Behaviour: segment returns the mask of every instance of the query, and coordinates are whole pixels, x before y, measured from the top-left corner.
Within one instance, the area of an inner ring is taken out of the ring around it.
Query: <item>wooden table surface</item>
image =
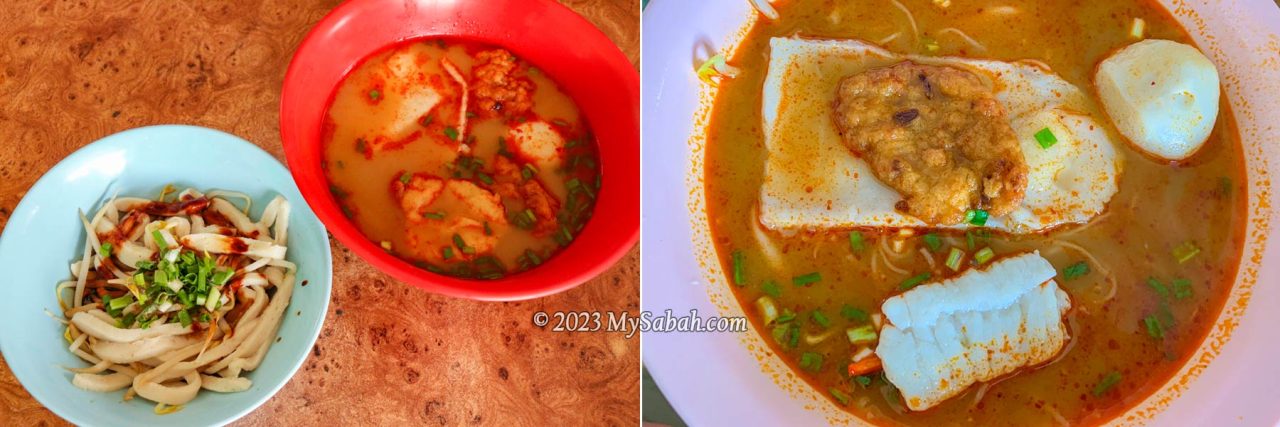
[[[407,286],[377,271],[331,238],[334,261],[333,297],[320,339],[301,370],[272,400],[238,422],[243,425],[427,424],[436,425],[550,425],[566,418],[583,420],[575,424],[635,425],[639,423],[639,340],[616,333],[563,333],[532,325],[534,311],[624,311],[639,314],[639,250],[634,247],[621,262],[589,283],[553,297],[518,303],[481,303],[433,295]],[[168,123],[188,123],[224,130],[254,142],[283,162],[278,126],[279,91],[291,54],[307,30],[339,2],[245,0],[232,2],[50,0],[5,2],[0,24],[0,229],[26,191],[48,168],[81,146],[112,133],[139,126]],[[603,30],[636,65],[639,60],[639,0],[561,0]],[[66,424],[34,400],[0,361],[0,425]],[[49,286],[53,284],[4,283],[8,286]]]

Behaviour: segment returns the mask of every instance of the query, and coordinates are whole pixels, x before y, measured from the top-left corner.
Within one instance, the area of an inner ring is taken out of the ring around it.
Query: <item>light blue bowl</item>
[[[299,193],[286,169],[267,153],[234,135],[195,126],[153,126],[116,133],[78,150],[51,169],[28,192],[12,214],[0,239],[0,271],[6,272],[0,302],[0,351],[18,380],[37,400],[64,419],[79,425],[130,426],[171,425],[194,426],[223,425],[245,415],[274,395],[304,363],[321,329],[330,296],[332,265],[327,233]],[[252,217],[257,219],[265,205],[278,193],[292,203],[287,259],[299,265],[298,284],[308,283],[296,288],[278,337],[258,369],[245,374],[253,383],[248,391],[225,394],[203,391],[179,412],[161,416],[153,413],[154,404],[139,398],[123,402],[123,392],[100,393],[81,390],[71,384],[72,374],[61,367],[83,367],[88,365],[69,352],[62,326],[43,312],[61,313],[53,292],[57,282],[69,279],[69,263],[80,257],[84,242],[83,229],[75,212],[80,208],[90,217],[101,200],[114,194],[154,198],[168,182],[178,188],[223,189],[243,192],[254,198]]]

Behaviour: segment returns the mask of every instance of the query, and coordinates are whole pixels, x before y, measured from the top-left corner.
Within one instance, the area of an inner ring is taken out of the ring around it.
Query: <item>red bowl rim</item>
[[[310,90],[295,83],[305,67],[300,61],[314,50],[323,48],[320,41],[355,12],[390,0],[353,0],[338,6],[314,26],[303,39],[290,62],[282,88],[280,112],[280,131],[288,166],[303,196],[334,237],[376,268],[408,284],[436,293],[469,299],[503,301],[537,298],[570,289],[600,274],[626,254],[639,239],[639,72],[606,35],[585,19],[560,4],[545,0],[485,0],[483,8],[502,11],[499,15],[539,16],[542,22],[558,22],[553,31],[578,46],[593,46],[594,74],[601,79],[616,78],[619,83],[613,92],[623,98],[624,110],[613,121],[621,117],[621,125],[610,123],[612,128],[630,128],[633,135],[619,135],[619,146],[610,148],[621,152],[635,145],[626,165],[611,165],[605,160],[603,141],[600,160],[604,185],[599,197],[603,200],[609,191],[611,200],[629,196],[633,201],[619,199],[624,208],[634,205],[633,211],[610,216],[607,223],[595,214],[571,245],[537,268],[495,280],[460,279],[430,272],[385,252],[362,234],[340,210],[328,190],[328,183],[317,162],[308,162],[307,145],[319,145],[319,141],[302,141],[291,124],[299,114],[291,93]],[[505,48],[528,60],[527,49],[508,43],[524,36],[509,35],[507,40],[496,40],[493,34],[480,35],[457,31],[469,21],[460,12],[479,10],[439,0],[412,0],[407,3],[440,8],[454,12],[452,19],[463,24],[444,24],[445,28],[388,41],[378,48],[367,52],[344,69],[334,88],[327,89],[326,97],[331,101],[335,88],[355,66],[380,50],[409,40],[434,37],[475,41]],[[591,251],[592,263],[564,259],[587,233],[609,233],[612,244],[605,242],[606,248]],[[530,60],[580,102],[582,94],[573,92],[557,72],[560,67]],[[596,119],[610,114],[583,107],[582,111],[595,130]],[[550,267],[556,263],[560,278],[553,278],[544,273],[534,281],[532,275]],[[605,169],[619,169],[628,176],[604,173]],[[597,131],[597,140],[603,139]]]

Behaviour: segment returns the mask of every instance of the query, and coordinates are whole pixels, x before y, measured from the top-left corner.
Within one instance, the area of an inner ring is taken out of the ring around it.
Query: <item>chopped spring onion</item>
[[[424,218],[440,220],[444,219],[446,216],[444,212],[428,212],[421,214]]]
[[[787,323],[792,321],[796,319],[796,314],[792,310],[788,308],[783,308],[781,315],[777,318],[776,323]]]
[[[206,297],[206,300],[204,306],[208,311],[213,311],[217,309],[221,302],[221,294],[218,288],[214,287],[216,288],[211,288],[209,293]]]
[[[1170,290],[1162,283],[1154,277],[1149,277],[1147,280],[1147,284],[1160,296],[1167,299],[1170,295]]]
[[[1147,332],[1151,337],[1158,340],[1163,339],[1164,333],[1164,327],[1158,316],[1154,315],[1149,315],[1143,319]]]
[[[921,37],[921,43],[923,48],[925,52],[930,54],[938,52],[940,50],[940,46],[936,39],[928,37]]]
[[[982,209],[974,209],[966,212],[965,219],[966,223],[977,226],[984,226],[989,218],[989,213]]]
[[[821,370],[824,357],[821,354],[812,352],[806,352],[801,355],[799,366],[802,368],[811,371],[816,372]]]
[[[831,321],[824,313],[817,309],[816,309],[810,313],[810,320],[821,327],[826,328],[830,326]]]
[[[1064,280],[1073,280],[1088,274],[1091,271],[1086,261],[1081,261],[1071,265],[1063,269],[1063,276]]]
[[[482,172],[477,172],[477,176],[484,184],[488,185],[492,185],[494,182],[493,178],[487,174]]]
[[[1134,39],[1143,39],[1145,35],[1145,21],[1140,18],[1134,18],[1131,25],[1130,33],[1130,37]]]
[[[1195,256],[1200,252],[1200,248],[1198,248],[1194,242],[1189,240],[1185,242],[1173,249],[1172,254],[1180,264],[1185,263]]]
[[[212,279],[213,285],[223,285],[230,279],[234,272],[230,270],[223,270],[215,273]]]
[[[770,280],[762,283],[762,292],[775,298],[780,297],[781,293],[781,289],[775,281]]]
[[[984,264],[991,260],[994,256],[993,250],[989,247],[985,247],[974,254],[974,259],[979,265]]]
[[[446,127],[443,131],[444,135],[451,140],[457,140],[459,134],[458,130],[453,127]]]
[[[112,249],[113,248],[112,243],[108,242],[103,242],[100,247],[100,253],[103,258],[110,258]]]
[[[133,276],[134,282],[137,286],[146,286],[146,281],[145,276],[141,273],[137,273]]]
[[[187,310],[183,309],[178,311],[178,317],[180,322],[182,326],[187,327],[191,325],[192,321],[191,317]]]
[[[870,386],[873,380],[872,377],[864,375],[861,375],[854,377],[854,381],[858,383],[861,386],[865,388]]]
[[[873,325],[865,325],[857,328],[848,328],[846,332],[848,339],[851,344],[867,344],[875,342],[878,337]]]
[[[865,242],[864,237],[861,232],[857,231],[849,233],[849,241],[851,250],[855,252],[862,252],[865,248]]]
[[[470,253],[466,251],[470,248],[460,235],[454,234],[452,237],[452,241],[457,248],[465,253]],[[474,251],[474,249],[471,250]]]
[[[164,237],[160,230],[152,230],[152,236],[155,241],[158,248],[161,253],[167,250],[168,246],[167,242]]]
[[[1093,395],[1096,397],[1100,396],[1112,389],[1115,385],[1121,381],[1121,373],[1113,371],[1107,374],[1093,389]]]
[[[732,78],[740,71],[736,68],[727,64],[726,59],[723,54],[718,54],[707,59],[697,70],[697,74],[700,79],[710,84],[716,84],[716,80],[712,79],[717,76]]]
[[[412,176],[409,172],[405,172],[400,176],[399,181],[403,184],[408,184],[411,180]]]
[[[866,322],[869,320],[869,316],[867,312],[847,304],[844,304],[841,309],[841,316],[851,321]]]
[[[742,287],[745,283],[744,277],[745,259],[745,255],[740,251],[734,251],[731,256],[732,270],[732,276],[734,284]]]
[[[935,233],[930,233],[923,236],[924,243],[930,248],[930,250],[935,252],[941,249],[943,243],[939,237]]]
[[[778,317],[779,313],[775,302],[771,297],[763,296],[756,300],[755,304],[757,309],[761,315],[765,324],[773,323]]]
[[[904,291],[915,287],[925,282],[931,278],[931,274],[927,272],[914,276],[909,278],[900,283],[899,289]]]
[[[1183,278],[1172,280],[1173,293],[1176,299],[1185,299],[1192,296],[1192,289],[1190,280]]]
[[[442,257],[444,260],[448,260],[452,258],[453,258],[454,254],[453,248],[449,246],[446,246],[442,248]]]
[[[953,271],[958,271],[960,268],[965,254],[964,251],[958,248],[952,247],[945,262],[946,266]]]
[[[117,311],[122,309],[126,307],[133,302],[133,298],[128,295],[124,295],[110,300],[108,306],[110,309],[110,311]]]
[[[1034,137],[1041,148],[1046,149],[1050,148],[1058,142],[1058,140],[1049,127],[1045,127],[1034,134]]]
[[[832,387],[828,389],[830,393],[841,405],[847,405],[851,402],[851,397],[847,394],[836,388]]]
[[[820,272],[812,272],[807,274],[799,276],[794,276],[792,280],[794,286],[807,286],[820,281],[822,278]]]
[[[368,94],[369,98],[372,100],[376,101],[381,98],[381,92],[377,89],[372,89]]]

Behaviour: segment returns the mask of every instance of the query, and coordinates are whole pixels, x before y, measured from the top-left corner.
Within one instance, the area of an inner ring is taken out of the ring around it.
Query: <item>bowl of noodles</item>
[[[0,267],[15,273],[0,315],[0,347],[11,370],[31,395],[59,416],[78,425],[223,425],[249,413],[276,393],[302,364],[319,334],[329,299],[331,263],[326,231],[306,205],[281,164],[265,152],[240,138],[211,129],[189,126],[151,126],[110,135],[73,153],[45,174],[26,194],[0,236]]]

